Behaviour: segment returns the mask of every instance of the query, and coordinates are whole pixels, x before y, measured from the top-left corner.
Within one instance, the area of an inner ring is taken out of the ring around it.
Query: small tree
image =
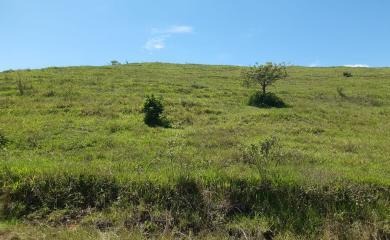
[[[112,66],[121,65],[121,63],[120,62],[116,60],[112,60],[111,63]]]
[[[271,85],[278,80],[286,78],[287,76],[286,66],[283,64],[274,64],[270,62],[262,65],[256,64],[249,69],[249,70],[245,72],[245,81],[246,85],[250,84],[255,83],[260,85],[261,89],[260,89],[265,96],[266,92],[266,88],[270,85]]]
[[[152,127],[161,126],[166,127],[170,127],[170,124],[168,120],[162,115],[164,111],[164,108],[161,97],[160,99],[157,98],[153,95],[146,97],[143,108],[143,112],[145,113],[144,120],[145,124]]]

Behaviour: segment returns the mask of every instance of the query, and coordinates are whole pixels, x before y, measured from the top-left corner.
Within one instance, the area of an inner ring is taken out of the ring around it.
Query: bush
[[[278,97],[273,93],[267,93],[257,92],[251,96],[248,103],[251,107],[252,106],[263,108],[272,108],[270,107],[282,108],[287,106],[283,101],[283,100]]]
[[[343,72],[343,76],[346,77],[352,77],[353,76],[351,72]]]
[[[160,99],[157,98],[153,95],[149,96],[147,96],[145,102],[144,101],[143,112],[145,113],[144,120],[145,124],[146,124],[151,127],[155,127],[159,126],[166,127],[170,127],[170,123],[166,118],[166,117],[162,115],[164,111],[164,108],[161,97]]]

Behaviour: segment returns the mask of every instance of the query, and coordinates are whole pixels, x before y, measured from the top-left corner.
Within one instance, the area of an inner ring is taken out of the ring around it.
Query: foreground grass
[[[241,86],[241,67],[161,64],[149,64],[135,64],[107,67],[74,67],[0,73],[0,132],[7,140],[0,151],[1,167],[0,172],[3,218],[51,224],[55,222],[56,227],[44,227],[40,230],[27,224],[22,227],[28,231],[58,231],[65,236],[69,230],[57,230],[70,219],[78,226],[83,221],[89,223],[76,232],[96,237],[101,231],[96,226],[96,221],[109,221],[109,228],[117,228],[124,234],[162,234],[165,230],[170,233],[201,236],[202,232],[215,233],[220,237],[241,237],[278,231],[278,236],[317,238],[329,236],[343,237],[352,239],[389,236],[390,149],[388,145],[390,132],[390,69],[353,69],[353,78],[342,78],[343,68],[313,68],[289,67],[289,79],[279,83],[272,90],[291,107],[280,109],[261,109],[245,106],[251,91]],[[247,145],[264,141],[272,135],[280,139],[282,164],[269,166],[269,175],[261,176],[254,166],[247,163],[243,157]],[[143,116],[140,110],[145,96],[152,93],[164,97],[168,116],[174,125],[171,129],[149,128],[143,124]],[[114,216],[119,212],[125,212],[124,216]],[[131,227],[124,227],[129,220]]]

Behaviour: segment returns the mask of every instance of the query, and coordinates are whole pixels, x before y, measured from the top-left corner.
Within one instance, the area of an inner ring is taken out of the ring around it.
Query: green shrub
[[[144,117],[144,121],[148,126],[153,127],[161,126],[164,127],[170,127],[170,123],[163,114],[164,110],[164,107],[162,102],[162,98],[158,99],[153,95],[149,96],[147,96],[145,102],[144,101],[143,111],[145,115]]]
[[[282,99],[281,99],[273,93],[269,92],[267,93],[257,92],[251,96],[250,97],[248,104],[251,106],[253,106],[263,108],[269,108],[273,107],[278,108],[282,108],[287,106],[283,101]]]
[[[352,77],[353,76],[351,72],[343,72],[343,76],[346,77]]]

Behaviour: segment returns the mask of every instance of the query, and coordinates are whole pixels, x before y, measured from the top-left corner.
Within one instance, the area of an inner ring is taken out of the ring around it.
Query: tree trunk
[[[262,91],[265,96],[266,93],[266,84],[262,84]]]

